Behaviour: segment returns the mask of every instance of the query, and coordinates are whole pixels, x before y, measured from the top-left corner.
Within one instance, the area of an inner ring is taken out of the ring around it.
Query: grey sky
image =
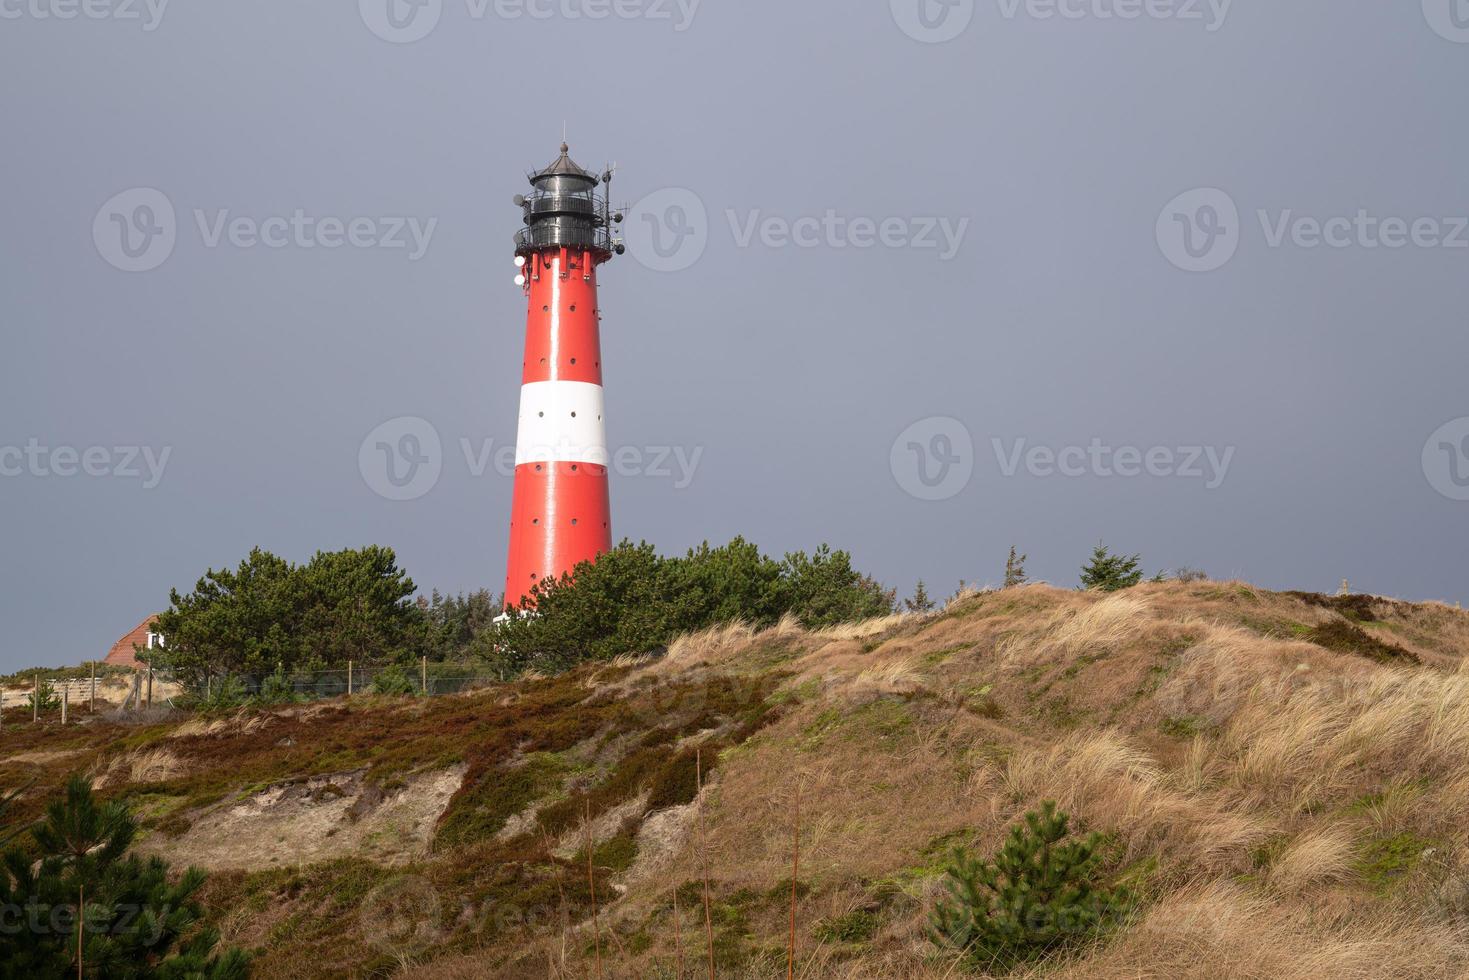
[[[1383,4],[1236,1],[1226,9],[1190,1],[1064,0],[1062,17],[1042,0],[959,3],[936,33],[973,18],[953,40],[930,44],[912,3],[619,0],[430,4],[439,21],[422,40],[395,44],[379,2],[168,4],[152,30],[146,3],[0,0],[4,191],[0,196],[0,508],[1,669],[92,658],[210,565],[234,564],[255,544],[289,557],[375,542],[392,546],[421,588],[501,588],[511,479],[464,457],[514,441],[524,300],[512,283],[511,244],[524,172],[553,158],[564,120],[576,160],[591,168],[618,161],[614,197],[645,204],[628,215],[630,250],[602,274],[609,445],[702,453],[686,487],[674,457],[652,474],[613,476],[613,532],[674,550],[743,533],[774,553],[830,541],[900,591],[997,581],[1010,543],[1029,553],[1031,574],[1069,586],[1096,539],[1143,555],[1149,571],[1187,565],[1273,587],[1336,588],[1465,601],[1469,461],[1440,448],[1469,436],[1469,402],[1462,373],[1469,362],[1466,142],[1461,104],[1469,73],[1469,8],[1450,18],[1450,0]],[[444,446],[433,489],[411,500],[386,500],[359,467],[359,447],[376,426],[405,416],[427,420]],[[176,211],[174,250],[151,271],[127,272],[111,214],[139,219],[135,187],[159,190]],[[699,221],[670,188],[688,189],[705,213],[688,267],[660,272],[646,220]],[[114,447],[149,447],[162,479],[82,473],[84,450],[97,473],[123,467]],[[77,450],[38,467],[22,454],[30,443]],[[1091,441],[1154,453],[1150,462],[1104,456]],[[1322,245],[1300,218],[1337,222]],[[301,210],[311,230],[266,223]]]

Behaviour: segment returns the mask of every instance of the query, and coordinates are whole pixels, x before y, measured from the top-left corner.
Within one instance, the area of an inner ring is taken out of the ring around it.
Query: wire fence
[[[185,677],[166,670],[145,667],[128,671],[38,671],[30,677],[12,677],[0,686],[0,724],[23,722],[74,722],[99,713],[117,717],[159,708],[202,709],[293,703],[354,696],[439,696],[455,694],[505,682],[504,671],[481,664],[433,663],[423,659],[414,664],[358,665],[321,670],[244,673],[224,672]]]
[[[203,691],[193,690],[193,694],[213,698],[222,692],[260,700],[318,699],[366,694],[437,696],[456,693],[502,682],[506,679],[501,671],[475,664],[420,663],[413,665],[376,665],[308,671],[218,674],[205,677]]]

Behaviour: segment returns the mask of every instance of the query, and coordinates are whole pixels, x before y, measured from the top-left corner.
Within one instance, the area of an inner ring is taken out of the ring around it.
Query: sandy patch
[[[43,766],[82,755],[84,750],[57,750],[55,751],[36,751],[20,753],[0,759],[2,763],[17,763]]]
[[[321,776],[272,786],[244,798],[208,808],[181,837],[153,834],[136,848],[140,853],[164,856],[176,864],[194,864],[206,869],[253,869],[314,863],[349,856],[366,857],[379,864],[401,864],[428,853],[435,824],[462,783],[465,766],[411,775],[399,788],[386,791],[364,781],[365,770]]]

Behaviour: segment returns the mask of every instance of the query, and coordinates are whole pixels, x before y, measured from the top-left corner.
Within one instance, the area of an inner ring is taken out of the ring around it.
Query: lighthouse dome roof
[[[596,183],[597,178],[574,162],[569,156],[569,147],[567,143],[563,142],[560,147],[560,154],[557,159],[552,162],[531,177],[531,182],[535,183],[543,178],[554,177],[568,177],[584,179],[592,183]]]

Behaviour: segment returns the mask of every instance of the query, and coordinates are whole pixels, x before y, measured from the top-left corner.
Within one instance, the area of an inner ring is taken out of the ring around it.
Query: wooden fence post
[[[153,691],[153,670],[150,664],[147,671],[147,707],[151,709],[152,705]]]
[[[61,708],[61,722],[63,726],[67,724],[68,718],[69,696],[69,683],[63,683],[63,692]]]
[[[39,723],[40,705],[40,678],[38,673],[33,676],[33,723]]]
[[[421,666],[421,681],[422,691],[425,696],[428,694],[427,681],[427,660],[426,655],[422,657]]]
[[[91,663],[91,675],[89,713],[95,713],[96,689],[96,662]]]
[[[350,659],[347,663],[347,696],[350,697],[353,693],[353,663]]]

